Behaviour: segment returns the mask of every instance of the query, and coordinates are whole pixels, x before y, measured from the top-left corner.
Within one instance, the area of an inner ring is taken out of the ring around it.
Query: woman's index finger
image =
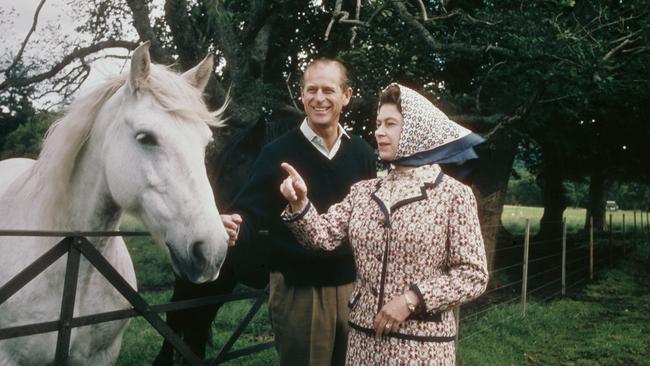
[[[281,165],[281,166],[290,177],[296,181],[300,180],[302,179],[298,172],[289,164],[285,162],[284,161]]]

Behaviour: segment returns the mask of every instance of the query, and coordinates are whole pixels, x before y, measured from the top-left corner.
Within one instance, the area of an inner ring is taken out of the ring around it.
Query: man
[[[288,162],[301,172],[310,189],[310,197],[316,209],[321,213],[333,204],[342,200],[349,192],[350,186],[360,180],[375,177],[375,159],[372,149],[363,140],[344,131],[340,122],[342,110],[349,104],[352,94],[346,67],[338,60],[320,59],[311,63],[305,71],[301,85],[301,95],[306,117],[299,128],[288,132],[264,148],[255,164],[251,178],[236,198],[233,216],[223,216],[224,223],[233,236],[241,217],[237,242],[243,242],[252,238],[260,227],[268,228],[270,283],[269,311],[281,365],[343,365],[345,360],[348,326],[348,300],[356,275],[353,256],[349,243],[332,252],[315,251],[303,248],[281,221],[280,215],[286,204],[278,189],[285,175],[281,167],[281,162]]]

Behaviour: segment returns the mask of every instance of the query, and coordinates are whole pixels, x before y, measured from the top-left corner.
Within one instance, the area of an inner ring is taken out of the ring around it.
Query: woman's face
[[[403,118],[396,105],[394,104],[384,104],[379,109],[376,122],[377,124],[377,128],[375,134],[380,158],[385,161],[390,161],[394,160],[396,155],[403,124]]]

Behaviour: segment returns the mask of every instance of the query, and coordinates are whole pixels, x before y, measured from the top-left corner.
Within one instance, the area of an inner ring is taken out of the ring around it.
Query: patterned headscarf
[[[480,136],[463,127],[451,120],[422,95],[407,87],[394,83],[388,86],[397,85],[400,90],[400,102],[404,123],[398,145],[396,156],[392,163],[400,165],[417,166],[428,164],[439,164],[461,163],[467,160],[478,158],[472,147],[481,143],[485,140]]]

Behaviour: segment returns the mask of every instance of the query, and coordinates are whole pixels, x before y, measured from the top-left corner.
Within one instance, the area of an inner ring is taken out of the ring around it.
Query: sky
[[[1,36],[0,49],[0,55],[3,61],[13,57],[18,51],[21,43],[32,25],[34,13],[40,1],[36,0],[0,0],[0,32]],[[48,52],[56,52],[56,44],[51,51],[35,48],[32,40],[45,39],[53,40],[55,36],[75,34],[74,29],[77,25],[71,15],[74,13],[74,8],[68,4],[71,0],[47,0],[40,12],[36,30],[32,35],[25,51],[25,57],[32,55],[47,56]],[[91,66],[91,72],[88,78],[76,95],[82,95],[105,80],[109,76],[120,73],[128,64],[128,60],[114,59],[106,59],[93,62]],[[51,97],[47,100],[38,102],[44,106],[52,102]],[[125,50],[114,50],[112,54],[126,54]],[[51,32],[47,27],[57,27],[56,32]],[[61,59],[62,55],[52,55],[55,60]]]

